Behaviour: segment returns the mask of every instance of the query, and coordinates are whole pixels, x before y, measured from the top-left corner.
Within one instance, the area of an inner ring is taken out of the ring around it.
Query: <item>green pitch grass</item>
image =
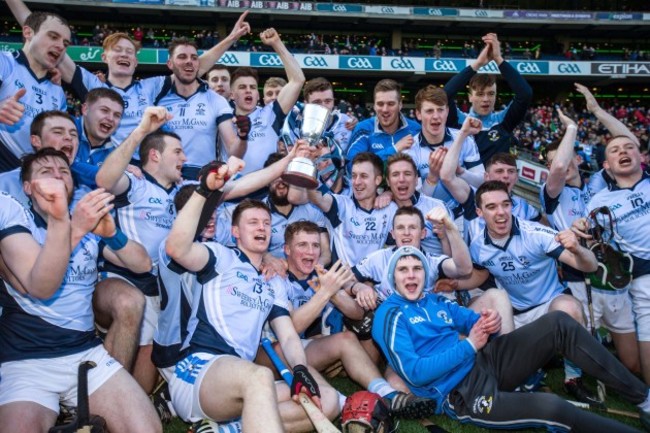
[[[490,431],[505,431],[503,430],[489,430],[469,425],[463,425],[444,416],[436,416],[431,418],[432,421],[452,433],[482,433]],[[562,382],[564,373],[562,369],[554,369],[549,371],[546,381],[552,390],[563,397],[568,398],[562,389]],[[611,408],[625,410],[633,412],[637,411],[636,406],[625,402],[616,394],[612,391],[608,389],[607,402],[607,406]],[[344,394],[348,395],[360,389],[358,386],[348,379],[342,378],[336,378],[329,381],[333,386]],[[409,433],[427,433],[427,430],[417,422],[411,421],[400,421],[398,432]],[[169,425],[165,426],[164,433],[186,433],[189,426],[177,419]],[[643,430],[638,420],[617,416],[608,415],[604,414],[603,416],[611,417],[627,424],[631,425],[640,430]],[[592,390],[596,390],[595,381],[585,378],[586,382]],[[544,431],[539,429],[535,430],[519,430],[522,432],[539,432]]]

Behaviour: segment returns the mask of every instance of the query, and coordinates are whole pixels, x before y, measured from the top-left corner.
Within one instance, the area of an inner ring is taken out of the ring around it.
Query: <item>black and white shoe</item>
[[[391,415],[397,418],[412,419],[418,419],[427,418],[435,414],[436,402],[431,399],[424,398],[398,391],[392,396],[390,398],[386,397],[385,399],[390,411]]]
[[[605,403],[601,400],[584,385],[582,378],[578,377],[569,380],[564,383],[564,390],[578,401],[584,403],[586,403],[595,408],[605,408]]]

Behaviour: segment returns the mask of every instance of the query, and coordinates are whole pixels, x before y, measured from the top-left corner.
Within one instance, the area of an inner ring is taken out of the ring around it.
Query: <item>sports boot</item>
[[[585,387],[582,378],[578,377],[569,380],[564,383],[564,390],[578,401],[584,403],[586,403],[596,408],[605,408],[605,403],[601,400],[589,390]]]
[[[427,418],[431,416],[435,413],[436,403],[434,400],[415,396],[415,395],[398,391],[385,397],[386,402],[392,416],[399,418],[412,419],[418,419]]]

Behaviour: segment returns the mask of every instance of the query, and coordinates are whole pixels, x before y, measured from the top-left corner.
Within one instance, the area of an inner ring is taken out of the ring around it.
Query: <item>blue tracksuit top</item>
[[[349,143],[346,159],[348,172],[351,173],[352,161],[357,154],[364,152],[372,152],[376,154],[385,162],[389,157],[397,152],[395,145],[399,140],[410,134],[415,137],[421,130],[421,125],[416,121],[407,118],[401,113],[398,130],[393,134],[388,134],[382,129],[376,116],[364,120],[359,123],[352,132]]]
[[[437,414],[442,412],[442,404],[448,394],[455,388],[474,366],[476,351],[469,341],[460,339],[460,334],[469,335],[470,330],[480,316],[476,313],[436,294],[429,294],[416,301],[409,301],[395,292],[378,307],[373,322],[372,337],[377,342],[390,365],[407,384],[410,390],[416,395],[437,400]]]

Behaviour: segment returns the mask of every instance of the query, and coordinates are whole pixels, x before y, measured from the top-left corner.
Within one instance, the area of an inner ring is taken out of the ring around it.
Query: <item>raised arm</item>
[[[315,205],[324,212],[329,212],[334,202],[334,199],[330,193],[325,194],[317,189],[312,190],[307,190],[307,194],[310,202]]]
[[[287,49],[276,30],[272,28],[270,28],[260,33],[260,37],[264,45],[271,46],[281,59],[285,68],[288,80],[287,84],[283,87],[278,96],[277,101],[282,109],[283,113],[288,114],[297,101],[305,81],[305,76],[298,62]]]
[[[105,189],[113,194],[118,195],[126,191],[129,186],[129,181],[127,177],[124,173],[131,160],[134,153],[141,141],[149,134],[160,128],[166,121],[171,119],[172,115],[163,107],[147,107],[139,124],[117,148],[109,154],[96,176],[96,182],[97,186]]]
[[[557,111],[560,119],[566,129],[563,137],[557,149],[556,154],[552,161],[549,171],[549,175],[545,187],[545,192],[552,200],[559,196],[566,183],[566,174],[569,166],[574,156],[574,148],[577,131],[577,126],[575,122],[567,116],[558,107]]]
[[[593,252],[582,246],[580,244],[575,233],[569,229],[557,233],[556,240],[565,248],[558,258],[559,261],[574,268],[584,272],[595,272],[598,267],[598,262]]]
[[[106,246],[102,252],[105,259],[116,265],[130,270],[135,273],[143,273],[151,271],[152,267],[152,262],[145,248],[139,243],[127,238],[115,224],[114,220],[111,215],[107,213],[101,219],[96,227],[94,228],[93,233],[101,237]]]
[[[226,185],[224,189],[225,200],[231,200],[237,198],[243,197],[268,185],[274,180],[278,178],[284,172],[291,160],[303,152],[309,147],[305,140],[301,144],[296,144],[286,156],[265,168],[252,172]]]
[[[442,261],[442,268],[446,276],[450,278],[463,278],[470,275],[473,267],[468,248],[464,241],[455,224],[451,219],[445,209],[439,207],[435,208],[426,215],[426,219],[432,222],[434,226],[445,231],[451,251],[450,255],[451,259]]]
[[[455,200],[462,204],[466,202],[470,193],[470,186],[466,181],[457,176],[456,172],[458,168],[462,144],[469,135],[474,135],[481,131],[482,124],[480,120],[472,117],[467,117],[463,123],[459,133],[444,157],[444,160],[440,169],[440,178],[445,186],[451,194]]]
[[[235,158],[230,158],[228,165],[221,166],[216,172],[209,173],[205,178],[201,178],[201,184],[178,214],[175,220],[165,245],[166,253],[180,265],[193,272],[198,272],[205,267],[209,259],[209,253],[207,247],[199,242],[194,242],[198,223],[207,197],[211,194],[219,194],[223,188],[226,180],[235,174],[243,168],[242,161]]]
[[[199,59],[199,76],[201,76],[207,72],[223,55],[230,47],[244,35],[251,32],[250,24],[245,20],[249,12],[247,9],[246,11],[241,14],[229,35],[217,44],[208,50],[202,53]]]
[[[502,57],[500,43],[495,33],[490,33],[482,38],[489,48],[488,54],[490,59],[494,61],[498,66],[501,74],[513,91],[515,96],[508,107],[502,122],[503,128],[510,132],[522,121],[531,102],[533,94],[530,86],[520,73]]]
[[[587,109],[602,123],[613,136],[623,135],[629,137],[632,141],[638,145],[640,144],[637,137],[619,120],[602,108],[598,103],[596,99],[586,86],[578,83],[574,83],[577,91],[581,93],[585,97]]]
[[[48,299],[58,290],[67,270],[71,251],[70,239],[71,235],[71,223],[67,203],[67,193],[63,181],[56,179],[37,179],[31,181],[31,199],[37,202],[40,209],[48,215],[48,228],[44,244],[40,247],[30,233],[17,233],[6,236],[0,240],[0,253],[7,271],[11,273],[8,280],[17,282],[15,289],[39,299]],[[17,208],[16,212],[23,212],[22,208]]]

